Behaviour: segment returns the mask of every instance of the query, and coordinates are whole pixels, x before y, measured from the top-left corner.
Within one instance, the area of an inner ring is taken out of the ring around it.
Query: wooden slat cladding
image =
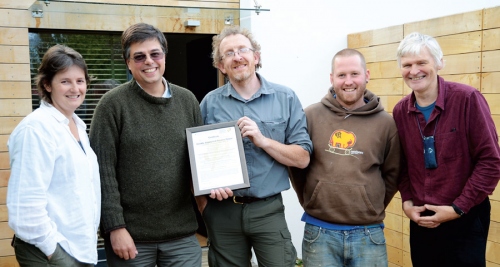
[[[0,109],[0,116],[13,117],[22,117],[26,116],[32,112],[32,110],[31,106],[32,102],[31,98],[27,99],[0,99],[0,107],[2,107],[2,109]]]
[[[482,35],[482,31],[475,31],[475,32],[456,34],[446,36],[438,37],[436,39],[441,47],[444,55],[460,54],[465,53],[476,52],[481,51]]]
[[[484,9],[483,14],[483,29],[500,28],[500,5],[499,7],[495,7],[486,9]]]
[[[370,73],[370,79],[386,78],[390,78],[401,77],[401,74],[397,64],[397,60],[392,60],[394,61],[389,61],[377,62],[367,63],[367,69],[369,69]]]
[[[3,256],[5,257],[0,257],[0,267],[19,267],[19,265],[15,257],[16,256]]]
[[[31,91],[26,89],[31,87],[31,83],[27,81],[23,82],[0,81],[0,99],[7,98],[5,99],[18,98],[31,98]]]
[[[10,170],[0,170],[0,187],[3,186],[7,186],[8,184],[9,179],[10,175]]]
[[[36,2],[36,0],[3,0],[5,1],[0,1],[0,8],[11,9],[28,9],[32,4]]]
[[[0,45],[29,45],[28,33],[28,29],[26,28],[0,28]]]
[[[500,94],[500,72],[491,72],[487,73],[482,73],[481,76],[481,92],[484,93],[493,93]],[[499,130],[499,128],[496,129]]]
[[[367,88],[378,96],[382,96],[383,95],[387,96],[392,95],[402,95],[403,89],[403,79],[401,78],[388,78],[386,79],[382,79],[370,80],[368,86],[367,84]]]
[[[500,50],[495,50],[493,51],[487,51],[482,53],[482,71],[485,72],[491,72],[500,71],[500,63],[499,65],[500,59]]]
[[[441,36],[467,32],[476,31],[482,30],[482,10],[470,12],[447,16],[428,20],[404,24],[404,34],[405,36],[415,31],[436,37]]]
[[[444,56],[445,64],[444,68],[438,72],[440,75],[455,74],[471,73],[475,73],[480,72],[481,68],[481,52],[476,52],[478,53],[473,53],[453,55]]]
[[[403,29],[402,25],[397,25],[399,26],[394,26],[382,29],[374,30],[367,31],[348,35],[348,47],[353,48],[358,48],[384,44],[395,42],[400,42],[403,38]]]
[[[24,117],[0,117],[0,134],[10,134],[23,118]]]
[[[0,45],[0,55],[2,55],[2,57],[0,57],[0,63],[29,63],[29,46],[12,46]]]
[[[469,85],[479,90],[480,90],[481,83],[480,74],[478,73],[469,73],[471,74],[467,74],[447,75],[441,75],[445,80],[450,81],[456,82]]]
[[[397,48],[399,44],[397,43],[390,43],[392,44],[387,44],[370,47],[361,48],[357,49],[357,50],[363,54],[367,63],[385,61],[391,61],[396,60],[396,54]]]
[[[483,31],[483,40],[482,49],[483,51],[494,50],[499,50],[500,48],[500,28],[495,28],[497,29],[492,29]]]
[[[29,81],[31,80],[30,73],[30,65],[28,64],[8,64],[0,63],[0,81]]]

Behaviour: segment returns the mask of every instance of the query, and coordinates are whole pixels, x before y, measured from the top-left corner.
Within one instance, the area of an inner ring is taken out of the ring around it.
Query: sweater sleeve
[[[110,98],[105,96],[96,107],[92,121],[90,131],[90,140],[91,146],[98,158],[101,183],[102,204],[101,205],[101,224],[105,232],[108,233],[113,230],[125,227],[125,222],[123,214],[123,209],[121,205],[119,188],[116,174],[117,152],[119,141],[119,136],[120,118],[117,111],[112,109],[111,107]]]
[[[385,189],[386,189],[384,201],[384,205],[386,208],[398,190],[397,182],[400,171],[401,163],[400,165],[401,155],[401,147],[399,137],[397,131],[398,130],[394,130],[392,136],[390,136],[385,150],[385,155],[384,162],[381,168],[382,174],[385,184]]]

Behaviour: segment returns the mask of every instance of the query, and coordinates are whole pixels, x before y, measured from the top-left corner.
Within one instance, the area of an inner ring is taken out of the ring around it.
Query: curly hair
[[[260,53],[261,47],[253,37],[250,31],[246,29],[243,29],[236,25],[237,26],[232,26],[224,28],[220,34],[213,37],[212,48],[213,67],[218,68],[218,66],[221,61],[220,45],[223,39],[229,36],[234,35],[240,34],[248,38],[255,53]],[[256,66],[256,70],[262,67],[262,60],[261,56],[258,63]]]

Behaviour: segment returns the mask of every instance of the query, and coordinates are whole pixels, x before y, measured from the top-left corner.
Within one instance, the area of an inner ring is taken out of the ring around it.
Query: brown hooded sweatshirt
[[[400,144],[397,130],[393,118],[385,111],[376,95],[367,90],[364,92],[365,105],[355,110],[345,110],[333,96],[334,91],[331,87],[329,91],[320,102],[305,108],[309,134],[313,143],[314,149],[309,166],[305,169],[290,168],[290,174],[293,185],[302,206],[309,215],[330,223],[349,225],[368,225],[382,222],[385,217],[385,209],[397,191],[397,183],[400,167]]]

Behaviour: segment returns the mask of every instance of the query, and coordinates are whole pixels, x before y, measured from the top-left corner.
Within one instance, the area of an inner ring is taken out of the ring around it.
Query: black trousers
[[[436,228],[429,228],[421,227],[413,221],[410,222],[410,242],[412,263],[414,267],[471,267],[482,267],[486,266],[485,253],[490,221],[490,215],[491,205],[488,197],[483,202],[471,209],[468,213],[457,219],[442,224]]]

